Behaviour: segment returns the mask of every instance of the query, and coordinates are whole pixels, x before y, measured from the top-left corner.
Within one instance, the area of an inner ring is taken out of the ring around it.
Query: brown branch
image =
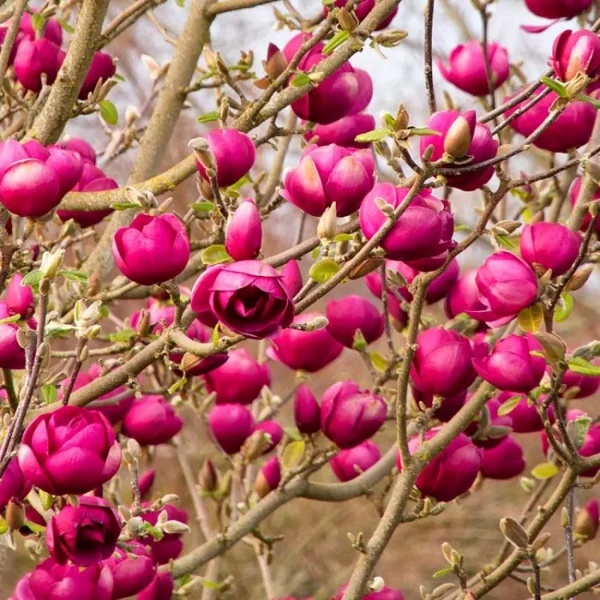
[[[4,80],[10,57],[19,29],[22,16],[27,5],[27,0],[17,0],[14,7],[14,11],[11,23],[9,24],[4,41],[0,53],[0,83]]]

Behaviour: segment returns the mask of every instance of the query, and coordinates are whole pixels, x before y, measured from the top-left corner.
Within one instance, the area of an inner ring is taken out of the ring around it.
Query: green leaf
[[[284,427],[284,431],[285,433],[288,437],[289,438],[294,441],[302,441],[302,436],[298,429],[295,427]]]
[[[53,495],[42,490],[39,490],[38,493],[43,509],[46,511],[50,510],[54,503],[54,497]]]
[[[114,79],[121,82],[126,82],[126,79],[121,75],[117,73],[116,72],[113,76],[113,80]]]
[[[584,101],[590,104],[596,108],[596,109],[600,109],[600,101],[597,100],[592,97],[586,95],[582,95],[577,98],[577,99],[583,101]]]
[[[217,347],[219,343],[220,338],[219,323],[217,323],[214,328],[211,335],[211,342],[213,346],[213,347]]]
[[[87,284],[88,278],[87,273],[81,271],[73,270],[64,270],[59,273],[66,279],[77,282]]]
[[[339,272],[340,267],[332,258],[323,258],[312,265],[309,271],[309,276],[315,281],[322,284],[326,282]]]
[[[62,337],[66,336],[77,328],[73,325],[61,323],[57,321],[52,321],[47,323],[45,329],[46,335],[50,337]]]
[[[203,124],[218,121],[219,119],[219,115],[218,111],[212,111],[202,115],[197,118],[197,122],[201,124]]]
[[[580,449],[583,445],[591,424],[593,420],[588,416],[581,416],[574,420],[574,424],[576,435],[576,447]]]
[[[514,410],[521,400],[521,396],[515,396],[510,398],[506,401],[499,407],[497,412],[498,416],[504,416],[510,414]]]
[[[168,393],[170,394],[174,394],[182,387],[187,383],[187,378],[184,376],[177,381],[168,388]]]
[[[126,210],[134,208],[142,208],[141,204],[137,202],[125,201],[118,201],[120,202],[115,202],[111,204],[111,209],[119,211]]]
[[[215,582],[209,580],[203,579],[202,584],[205,588],[210,589],[220,590],[222,588],[222,584]]]
[[[579,374],[585,375],[596,376],[600,375],[600,366],[595,365],[581,357],[573,357],[568,360],[568,366],[569,370]]]
[[[17,314],[1,319],[0,320],[0,324],[5,324],[18,322],[21,318],[21,314]]]
[[[232,193],[237,193],[245,184],[250,182],[251,181],[250,176],[246,175],[241,178],[235,183],[227,188],[227,192],[229,193],[234,192]]]
[[[39,270],[35,270],[26,274],[21,282],[21,286],[38,286],[43,276],[42,272]]]
[[[540,328],[543,322],[543,310],[540,304],[537,303],[520,311],[518,315],[518,325],[525,331],[531,333],[537,332]]]
[[[322,0],[322,3],[327,6],[334,4],[335,0]]]
[[[464,224],[457,224],[454,228],[454,232],[466,231],[470,230],[470,227],[468,225]]]
[[[156,541],[160,541],[164,536],[163,532],[146,521],[143,526],[144,530],[145,531],[152,536],[152,538]]]
[[[541,82],[553,91],[557,93],[561,98],[568,98],[568,93],[565,86],[561,82],[551,78],[547,77],[542,77]]]
[[[383,116],[383,118],[386,124],[389,128],[393,129],[396,123],[396,119],[389,113],[385,112]]]
[[[37,534],[44,534],[47,528],[31,521],[25,521],[24,525],[33,532]]]
[[[227,252],[224,245],[217,245],[219,244],[210,246],[202,251],[201,255],[201,259],[204,265],[213,265],[231,261],[231,257]]]
[[[302,87],[308,84],[310,84],[311,81],[309,77],[306,73],[299,73],[290,82],[293,87]]]
[[[41,393],[42,401],[46,404],[50,404],[54,403],[57,399],[58,394],[56,386],[49,384],[43,384],[41,387]]]
[[[327,43],[322,50],[322,53],[325,55],[332,53],[333,51],[347,41],[349,38],[350,32],[342,30],[336,33]]]
[[[559,302],[554,313],[554,322],[562,322],[566,320],[570,315],[573,309],[574,303],[572,295],[567,292],[563,292],[560,297]]]
[[[182,8],[184,7],[184,0],[175,0],[175,1],[177,5],[178,6]]]
[[[356,328],[353,338],[353,349],[354,349],[360,352],[364,351],[367,347],[367,343],[361,330]]]
[[[215,207],[214,203],[207,201],[199,202],[191,204],[192,211],[193,210],[196,212],[204,212],[208,213],[214,211]]]
[[[385,372],[388,365],[387,360],[379,353],[374,351],[369,353],[370,358],[373,365],[375,369],[381,372]]]
[[[540,463],[533,468],[531,472],[532,476],[539,480],[543,480],[550,479],[557,475],[559,471],[557,466],[551,463]]]
[[[99,102],[101,118],[108,124],[113,126],[118,124],[119,117],[117,109],[114,104],[110,101],[105,99]]]
[[[441,136],[441,132],[431,129],[427,127],[408,127],[409,136],[428,136],[432,135]]]
[[[353,238],[353,234],[341,233],[335,236],[333,240],[335,242],[342,242],[351,241]]]
[[[282,466],[285,471],[289,471],[297,467],[301,464],[304,457],[305,449],[305,443],[302,441],[293,441],[286,446],[282,454],[281,461]]]
[[[501,234],[497,234],[495,237],[496,241],[503,247],[509,250],[516,250],[519,246],[519,236],[514,236],[512,237],[507,235]]]
[[[8,523],[3,519],[0,516],[0,535],[5,534],[9,529]]]
[[[445,575],[453,573],[453,571],[452,567],[446,567],[437,571],[433,574],[433,578],[439,578],[445,576]]]
[[[128,342],[132,337],[136,336],[136,332],[133,329],[128,328],[109,334],[108,337],[109,341],[115,343]]]
[[[318,245],[311,253],[311,257],[314,261],[315,260],[319,257],[320,253],[320,248]]]
[[[39,13],[35,12],[31,14],[31,21],[32,27],[35,32],[41,32],[47,20]]]
[[[379,141],[387,137],[392,134],[392,129],[385,127],[387,128],[382,128],[373,130],[359,135],[355,137],[355,141],[361,143],[367,143]]]
[[[71,34],[74,33],[74,29],[69,23],[62,19],[54,16],[64,31]]]

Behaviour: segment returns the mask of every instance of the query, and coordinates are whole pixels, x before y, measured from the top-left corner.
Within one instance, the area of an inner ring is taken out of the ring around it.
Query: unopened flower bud
[[[156,60],[152,57],[143,53],[141,56],[141,61],[150,74],[152,80],[155,81],[160,77],[161,69],[159,65]]]
[[[163,523],[162,530],[167,534],[183,534],[189,532],[190,530],[189,526],[185,524],[175,520],[170,520]]]
[[[257,494],[261,499],[277,488],[281,480],[281,469],[278,457],[271,457],[263,466],[256,477],[255,484],[255,489]]]
[[[52,252],[45,252],[43,255],[40,270],[44,278],[51,280],[56,277],[62,265],[65,252],[63,249],[59,249]]]
[[[374,41],[379,45],[386,48],[392,48],[400,44],[408,35],[407,31],[397,29],[399,30],[390,30],[373,36]]]
[[[138,336],[143,337],[147,336],[150,332],[150,314],[146,309],[142,309],[139,314],[140,314],[139,319],[136,326],[136,332]],[[185,367],[183,370],[185,371]]]
[[[265,71],[270,80],[276,80],[285,70],[287,68],[288,62],[284,55],[275,44],[270,43],[267,52],[267,58],[264,64]]]
[[[144,529],[144,520],[140,517],[133,517],[126,522],[126,529],[131,537],[139,537],[143,533]]]
[[[403,104],[400,104],[398,108],[394,124],[394,130],[397,132],[402,131],[408,128],[410,119],[409,114],[407,110]]]
[[[133,438],[129,438],[127,442],[127,450],[133,459],[134,461],[138,461],[141,457],[142,452],[140,444]]]
[[[193,150],[200,164],[206,169],[215,169],[215,161],[214,156],[210,149],[209,145],[205,138],[199,137],[198,138],[194,138],[188,142],[188,147]]]
[[[593,265],[587,265],[577,270],[573,276],[569,281],[566,287],[567,291],[576,291],[580,289],[584,286],[591,275],[593,273],[594,267]]]
[[[199,477],[199,481],[201,489],[206,492],[211,492],[215,490],[217,485],[218,479],[217,473],[213,464],[211,460],[207,458],[204,463],[200,472]]]
[[[369,587],[374,592],[379,592],[384,588],[385,584],[385,582],[383,578],[379,576],[375,576],[377,577],[374,577],[372,582]]]
[[[317,229],[317,233],[321,241],[332,241],[335,237],[337,230],[337,225],[336,204],[334,201],[325,211],[319,220]]]
[[[471,144],[475,127],[476,116],[474,111],[470,111],[458,117],[449,128],[444,140],[444,151],[453,158],[461,158],[467,155]]]
[[[588,541],[592,540],[596,537],[599,526],[599,500],[593,499],[580,511],[575,520],[574,531],[577,535],[587,539]]]
[[[262,430],[255,430],[248,438],[245,442],[242,448],[242,452],[247,461],[250,462],[262,455],[270,445],[270,444]]]
[[[10,501],[6,508],[6,513],[5,517],[7,522],[10,529],[18,531],[25,523],[25,515],[23,507],[21,503],[14,501]]]
[[[358,24],[358,20],[355,15],[344,7],[339,9],[338,14],[338,21],[340,25],[342,30],[349,32],[354,31]]]

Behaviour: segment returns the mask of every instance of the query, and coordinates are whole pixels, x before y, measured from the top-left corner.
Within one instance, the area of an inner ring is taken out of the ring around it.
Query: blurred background
[[[497,523],[504,516],[517,517],[528,496],[515,479],[508,482],[485,481],[478,492],[450,505],[440,517],[400,526],[376,570],[388,585],[403,590],[407,600],[418,600],[420,584],[432,589],[447,579],[432,579],[432,574],[446,565],[439,546],[446,541],[465,555],[465,567],[471,574],[494,557],[503,539]],[[329,504],[297,499],[274,514],[262,527],[263,534],[285,537],[275,545],[271,569],[278,595],[326,600],[348,579],[357,557],[346,536],[361,531],[368,538],[380,518],[373,498],[364,497],[345,503]],[[404,0],[392,26],[408,31],[408,39],[397,48],[384,50],[387,60],[367,47],[351,63],[371,72],[376,92],[368,110],[377,118],[383,110],[394,114],[400,102],[406,105],[413,125],[425,125],[427,119],[422,62],[423,0]],[[146,17],[105,49],[118,59],[118,73],[125,78],[109,95],[119,110],[121,125],[128,105],[150,108],[142,113],[142,124],[151,113],[152,77],[139,56],[147,54],[161,66],[169,62],[174,47],[164,38],[177,39],[191,1],[186,0],[183,9],[170,0],[154,11],[153,20]],[[511,62],[519,65],[528,78],[544,72],[554,36],[575,23],[560,23],[539,36],[525,33],[518,26],[543,22],[526,10],[523,0],[498,0],[491,7],[490,39],[508,47]],[[269,41],[283,47],[293,34],[286,30],[274,31],[272,5],[285,12],[281,2],[218,16],[212,27],[212,50],[221,52],[230,64],[236,64],[240,50],[254,50],[256,74],[262,75],[261,64]],[[439,0],[435,5],[434,52],[444,59],[456,44],[482,35],[478,14],[467,0]],[[241,542],[225,555],[220,565],[219,580],[233,575],[233,588],[224,597],[253,600],[266,598],[253,549]],[[556,328],[572,348],[600,337],[598,313],[598,279],[593,277],[584,290],[576,293],[574,315]],[[194,521],[191,501],[172,448],[159,447],[147,464],[158,471],[153,497],[169,492],[177,493],[190,513],[192,532],[186,536],[186,551],[202,542],[202,534]],[[193,93],[174,133],[162,168],[167,168],[188,154],[187,141],[208,131],[208,126],[197,124],[197,116],[216,109],[212,90]],[[309,379],[309,386],[318,397],[332,382],[352,378],[365,388],[371,382],[362,360],[348,349],[336,362]],[[203,423],[196,412],[183,406],[186,423],[183,432],[183,446],[195,472],[209,455],[219,468],[225,466],[209,441]],[[266,257],[286,249],[296,234],[301,212],[292,205],[283,205],[272,214],[263,248]],[[66,133],[86,139],[101,153],[110,142],[110,131],[93,115],[72,121]],[[17,579],[34,566],[24,552],[6,554],[0,596],[7,599]],[[460,223],[472,224],[478,220],[474,208],[481,203],[477,193],[453,192],[451,205]],[[447,91],[460,108],[484,111],[478,102],[445,82],[434,68],[439,106],[443,106],[443,91]],[[136,152],[136,148],[100,166],[121,185],[125,183]],[[295,374],[282,365],[270,363],[275,394],[284,397],[293,389]],[[486,597],[492,600],[510,600],[530,597],[523,585],[509,580]],[[511,173],[532,173],[548,167],[548,157],[530,152],[534,157],[510,163]],[[537,433],[516,437],[525,446],[528,469],[544,460]],[[175,191],[175,210],[182,215],[197,196],[194,181],[187,181]],[[491,249],[483,240],[459,258],[462,270],[476,266]],[[600,562],[600,544],[596,541],[577,552],[577,567],[583,570],[591,559]],[[330,298],[355,293],[371,296],[360,280],[338,287]],[[314,16],[323,8],[320,0],[296,0],[295,7],[305,16]],[[557,586],[567,578],[564,559],[551,573],[544,573],[544,583]],[[389,423],[375,439],[384,451],[394,442],[394,425]],[[263,145],[255,171],[267,170],[275,151]],[[143,305],[137,301],[123,301],[115,313],[124,319]],[[597,397],[572,404],[595,415],[600,414]],[[548,545],[558,551],[564,544],[561,528],[551,526],[553,536]],[[129,5],[128,1],[112,0],[107,23]],[[298,139],[293,141],[285,164],[295,165],[301,150]],[[436,324],[445,322],[441,304],[425,309]],[[304,237],[314,236],[317,221],[308,217]],[[281,415],[282,425],[294,424],[288,406]],[[321,480],[334,480],[328,466],[316,477]],[[590,493],[578,490],[578,505],[582,505]],[[248,83],[244,88],[256,96],[260,93]],[[310,259],[304,259],[301,266],[306,276]],[[401,345],[401,334],[395,333],[397,344]],[[256,343],[247,347],[256,354]],[[508,200],[517,208],[518,198]]]

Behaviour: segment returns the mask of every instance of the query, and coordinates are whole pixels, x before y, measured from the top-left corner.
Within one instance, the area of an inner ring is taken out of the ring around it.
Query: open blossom
[[[256,156],[256,151],[253,140],[245,133],[232,129],[213,130],[204,137],[214,158],[217,174],[217,180],[219,187],[227,187],[233,185],[248,173],[254,164]],[[204,179],[208,180],[205,166],[197,159],[197,167],[200,174]]]
[[[36,566],[32,572],[27,574],[18,582],[10,600],[69,600],[73,598],[80,600],[112,600],[114,584],[111,570],[107,565],[97,564],[82,570],[77,565],[59,564],[51,557]]]
[[[370,440],[366,440],[357,446],[341,451],[332,458],[330,464],[337,478],[342,482],[350,481],[366,471],[379,461],[381,454],[377,445]]]
[[[600,73],[600,38],[596,33],[587,30],[575,31],[567,30],[558,35],[554,42],[552,56],[550,61],[557,75],[563,82],[567,82],[581,72],[592,78]]]
[[[25,89],[38,93],[42,87],[42,75],[45,75],[47,85],[52,85],[55,81],[66,55],[60,47],[48,39],[44,38],[38,39],[31,39],[27,38],[22,40],[17,49],[14,60],[14,67],[16,78]]]
[[[510,436],[505,436],[496,447],[484,449],[481,465],[481,473],[485,478],[503,480],[512,478],[521,474],[524,470],[526,465],[523,456],[523,450],[521,446],[515,439]]]
[[[191,308],[198,313],[199,320],[210,327],[219,322],[235,332],[253,339],[262,339],[276,333],[283,327],[289,326],[294,317],[294,305],[281,275],[265,262],[248,260],[225,265],[217,265],[204,272],[197,280],[192,291]]]
[[[546,128],[532,143],[535,147],[552,152],[565,153],[571,149],[578,148],[586,144],[591,136],[597,110],[590,104],[582,101],[573,101],[568,104],[566,108],[555,121]],[[540,127],[549,115],[550,109],[559,96],[555,92],[551,92],[510,123],[513,130],[525,137],[529,136]],[[527,99],[508,110],[504,113],[507,117],[531,102],[532,98]],[[545,90],[545,86],[540,86],[534,93],[534,97],[540,94]],[[513,96],[505,98],[504,102],[509,101]]]
[[[254,431],[254,420],[249,410],[240,404],[220,404],[213,407],[209,413],[208,420],[210,428],[215,440],[227,454],[235,454],[239,451],[246,440]]]
[[[128,542],[127,552],[120,548],[116,549],[111,557],[106,560],[102,563],[110,568],[113,576],[113,599],[116,600],[133,596],[150,584],[156,575],[156,568],[153,563],[151,555],[147,552],[146,548],[137,542]]]
[[[488,78],[482,45],[479,40],[472,40],[466,43],[456,46],[449,55],[449,67],[445,66],[443,61],[439,57],[437,63],[440,71],[445,79],[463,91],[476,96],[484,96],[495,90],[505,82],[509,75],[510,67],[507,49],[494,42],[487,43],[487,54],[491,77],[491,87]]]
[[[260,251],[262,240],[262,227],[260,214],[255,202],[251,199],[246,199],[241,202],[231,217],[227,225],[225,242],[225,246],[228,253],[234,260],[248,260],[255,259],[258,255]]]
[[[425,467],[416,480],[416,486],[424,496],[428,496],[442,502],[449,502],[468,491],[474,483],[481,466],[483,451],[475,445],[466,434],[460,433],[436,456]],[[419,437],[414,437],[409,442],[409,450],[412,456],[419,450],[421,443]],[[425,441],[431,440],[441,429],[435,428],[425,433]],[[402,464],[399,452],[397,458],[398,469],[402,471]]]
[[[184,269],[190,259],[190,243],[184,224],[176,215],[168,213],[156,216],[141,213],[136,216],[130,226],[118,229],[113,239],[112,249],[116,264],[121,272],[132,281],[141,285],[153,285],[167,281],[179,275]]]
[[[83,167],[81,161],[76,153],[56,147],[46,148],[36,141],[32,140],[22,144],[14,140],[6,140],[0,143],[0,202],[12,213],[19,216],[36,218],[46,214],[56,207],[65,195],[75,186],[81,175]]]
[[[78,506],[65,506],[49,522],[46,531],[46,543],[51,556],[58,562],[63,564],[69,561],[81,566],[91,566],[110,557],[114,551],[121,531],[121,522],[117,511],[106,500],[93,496],[80,496],[78,502]]]
[[[365,196],[373,187],[374,160],[372,154],[366,150],[352,151],[333,144],[328,146],[308,146],[296,168],[286,171],[284,178],[284,188],[280,193],[285,199],[311,215],[319,216],[335,202],[337,216],[342,217],[348,216],[358,210]]]
[[[462,274],[452,287],[446,297],[444,305],[445,312],[448,318],[454,318],[462,314],[466,314],[475,319],[475,314],[486,313],[487,309],[481,300],[476,280],[477,278],[477,269],[470,269]],[[483,321],[479,329],[487,329],[486,325]],[[512,320],[512,316],[505,318],[506,322]]]
[[[336,71],[319,82],[314,89],[292,103],[292,110],[301,118],[305,120],[323,124],[329,124],[349,114],[360,94],[360,87],[359,78],[350,63],[344,62]],[[304,55],[298,65],[298,71],[308,72],[316,65],[322,62],[327,56],[323,54],[324,42],[319,42]],[[282,50],[287,60],[291,61],[302,43],[313,35],[308,33],[300,33],[293,37]]]
[[[167,443],[183,428],[183,419],[176,414],[173,408],[162,396],[154,395],[149,395],[135,401],[123,419],[123,433],[129,437],[135,439],[141,446],[156,445]]]
[[[425,269],[417,266],[420,260],[441,257],[453,246],[454,221],[447,202],[438,199],[427,190],[423,190],[416,195],[381,243],[389,258],[403,261],[416,268]],[[359,217],[362,232],[369,239],[375,236],[387,219],[378,205],[378,198],[395,209],[402,204],[409,192],[409,188],[400,188],[388,183],[381,183],[376,185],[364,199],[360,208]]]
[[[340,355],[343,350],[344,346],[333,337],[326,328],[313,331],[303,331],[289,328],[281,331],[276,337],[272,338],[270,352],[271,356],[291,369],[305,371],[311,373],[317,372],[331,363]],[[321,313],[303,313],[294,319],[294,324],[308,323],[316,318],[322,317]]]
[[[113,477],[119,469],[121,458],[121,450],[114,431],[106,418],[97,411],[73,406],[65,406],[37,417],[26,427],[18,454],[19,463],[24,475],[35,485],[44,491],[55,495],[70,494],[83,494],[98,487]]]
[[[477,271],[475,280],[479,296],[479,304],[471,308],[465,307],[465,311],[470,317],[487,323],[491,323],[505,317],[513,317],[521,311],[534,303],[538,294],[538,286],[536,274],[524,260],[507,251],[501,251],[493,254],[484,261]]]
[[[475,372],[471,363],[472,353],[471,346],[468,339],[457,332],[437,327],[424,330],[417,337],[417,348],[411,368],[411,378],[415,387],[423,393],[444,396],[452,396],[468,388],[475,378]]]
[[[321,403],[321,428],[326,437],[343,449],[351,448],[363,442],[375,434],[382,426],[386,416],[387,410],[386,402],[379,396],[367,391],[361,391],[358,385],[350,380],[331,385],[323,395]]]
[[[531,355],[531,351],[542,352],[542,347],[530,333],[523,336],[511,335],[497,342],[492,352],[487,358],[472,358],[473,365],[478,374],[488,382],[502,391],[521,392],[528,393],[538,386],[545,372],[546,364],[544,357]]]
[[[498,149],[498,143],[494,138],[486,125],[475,122],[475,115],[474,110],[463,114],[452,109],[435,113],[428,122],[427,127],[441,134],[428,135],[420,137],[420,152],[422,157],[429,146],[433,146],[432,161],[441,160],[445,153],[449,154],[456,159],[472,157],[468,163],[448,163],[449,168],[465,167],[482,163],[495,157]],[[495,172],[493,166],[466,171],[462,174],[447,177],[448,185],[464,191],[472,191],[478,189],[489,181]],[[456,148],[463,150],[462,154],[451,151],[457,141],[455,137],[459,138]]]
[[[536,15],[544,18],[553,19],[557,19],[564,18],[569,19],[582,13],[588,9],[592,4],[593,0],[525,0],[525,4],[530,11]]]
[[[368,300],[361,296],[355,295],[350,295],[338,300],[330,300],[327,305],[326,314],[328,321],[327,329],[334,338],[348,348],[352,348],[358,330],[368,345],[380,338],[384,330],[384,318],[381,312]]]
[[[106,82],[116,73],[116,66],[112,58],[109,54],[102,52],[95,52],[91,63],[79,93],[79,99],[83,100],[87,99],[88,95],[93,92],[96,86],[99,81]]]
[[[581,233],[572,231],[567,227],[558,223],[551,223],[539,222],[532,225],[525,225],[521,236],[520,243],[521,256],[531,265],[539,264],[545,269],[551,269],[553,278],[566,273],[573,264],[578,256],[582,242]]]
[[[215,392],[217,404],[250,404],[258,397],[263,387],[269,386],[271,382],[270,371],[267,364],[258,362],[246,349],[240,348],[229,353],[229,359],[225,364],[208,374],[204,376],[208,392]]]

